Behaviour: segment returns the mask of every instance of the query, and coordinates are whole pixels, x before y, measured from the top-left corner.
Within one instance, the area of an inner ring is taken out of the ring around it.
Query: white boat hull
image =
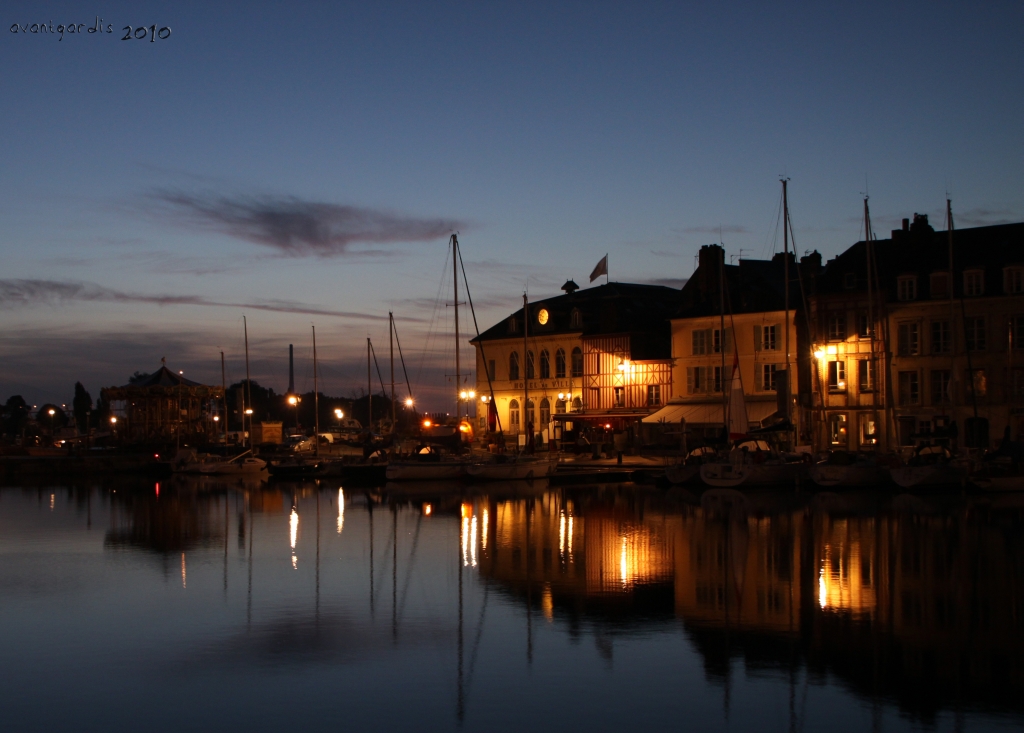
[[[267,465],[265,461],[255,458],[249,458],[242,461],[231,461],[203,464],[200,470],[202,474],[211,475],[255,475],[259,474],[267,469]]]
[[[408,462],[401,461],[388,463],[386,470],[386,477],[388,481],[411,481],[450,480],[463,478],[466,474],[468,464],[464,461],[420,462]]]
[[[470,479],[485,481],[524,480],[553,476],[557,463],[545,460],[530,460],[504,463],[476,463],[468,465],[465,472]]]
[[[886,483],[888,478],[882,468],[873,464],[833,465],[825,464],[820,464],[810,468],[809,473],[810,477],[817,485],[825,487],[848,486],[864,486],[877,485]]]
[[[967,475],[964,469],[946,464],[938,464],[922,466],[912,466],[890,469],[892,480],[903,488],[923,488],[956,487],[961,486],[965,483]]]
[[[710,463],[700,466],[700,477],[705,484],[718,488],[728,488],[742,486],[792,484],[806,475],[806,465],[801,463],[758,464],[746,463],[737,464],[729,463]]]

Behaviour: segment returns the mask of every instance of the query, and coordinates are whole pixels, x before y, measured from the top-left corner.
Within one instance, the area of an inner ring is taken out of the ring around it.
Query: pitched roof
[[[629,334],[631,338],[631,359],[669,358],[671,350],[669,318],[679,305],[680,290],[663,286],[612,282],[566,294],[538,299],[530,303],[529,336],[541,336],[563,334],[579,334],[583,337],[620,334]],[[481,334],[471,343],[518,338],[522,338],[523,312],[522,307]],[[542,308],[548,311],[548,323],[541,325],[536,316]],[[579,313],[579,326],[573,326],[572,315],[575,310]],[[509,325],[515,319],[515,331]]]
[[[187,379],[171,371],[162,365],[160,369],[137,382],[133,382],[123,386],[122,389],[133,387],[135,388],[158,387],[175,387],[180,385],[185,387],[198,386],[204,386],[199,383]]]
[[[928,225],[926,217],[919,217],[910,231],[894,230],[892,238],[873,242],[880,287],[892,300],[896,300],[898,276],[918,275],[918,298],[930,298],[930,273],[949,271],[948,231],[935,231]],[[977,268],[985,271],[985,294],[1002,294],[1002,268],[1008,265],[1024,264],[1024,222],[953,230],[954,272]],[[867,291],[866,242],[861,240],[827,263],[816,285],[819,294]],[[959,296],[963,285],[962,278],[954,277],[954,295]],[[846,287],[848,274],[854,275],[853,287]]]

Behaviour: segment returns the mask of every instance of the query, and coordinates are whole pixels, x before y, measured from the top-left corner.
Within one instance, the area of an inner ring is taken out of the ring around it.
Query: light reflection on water
[[[354,729],[538,729],[867,730],[1013,730],[1024,722],[1024,496],[977,498],[818,494],[665,493],[631,485],[556,489],[522,483],[475,491],[430,485],[366,490],[329,484],[225,484],[206,480],[90,486],[0,489],[0,709],[13,730],[287,729],[331,725]]]

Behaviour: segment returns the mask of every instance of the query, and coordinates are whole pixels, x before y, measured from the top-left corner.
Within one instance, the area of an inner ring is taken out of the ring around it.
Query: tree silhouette
[[[89,393],[80,382],[76,382],[74,388],[73,407],[73,411],[77,428],[79,433],[87,433],[89,428],[89,413],[93,406],[91,395]]]

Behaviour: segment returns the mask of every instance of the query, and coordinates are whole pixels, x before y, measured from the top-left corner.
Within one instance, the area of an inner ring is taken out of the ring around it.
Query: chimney
[[[910,226],[910,218],[902,218],[902,231],[909,232]]]
[[[289,344],[289,373],[288,394],[294,394],[294,364],[293,345]]]
[[[699,288],[704,294],[717,293],[719,284],[719,269],[721,265],[724,251],[721,247],[715,244],[701,246],[698,255]]]

